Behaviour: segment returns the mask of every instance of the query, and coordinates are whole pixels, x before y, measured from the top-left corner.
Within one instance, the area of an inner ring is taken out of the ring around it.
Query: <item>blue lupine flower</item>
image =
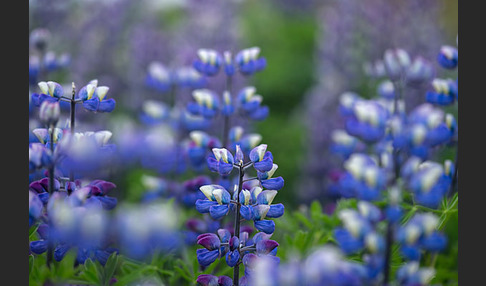
[[[450,166],[447,174],[444,170],[444,167],[438,163],[430,161],[426,161],[417,166],[417,170],[411,175],[407,184],[412,192],[417,203],[432,208],[437,208],[449,189],[451,181]]]
[[[339,217],[343,223],[343,227],[337,228],[334,231],[334,235],[341,249],[347,254],[355,253],[361,250],[365,247],[365,236],[372,231],[372,226],[368,220],[359,215],[359,213],[353,210],[348,209],[340,212]]]
[[[230,116],[235,112],[235,108],[232,101],[231,95],[228,91],[224,91],[223,94],[223,101],[221,109],[221,113],[226,116]]]
[[[47,148],[44,144],[40,143],[30,143],[29,146],[29,172],[34,172],[34,171],[48,167],[53,161],[52,154],[49,148]]]
[[[413,60],[411,64],[408,68],[405,73],[405,77],[407,84],[413,84],[417,85],[425,82],[429,80],[434,76],[434,72],[432,64],[426,60],[422,57],[418,56]]]
[[[198,170],[202,170],[203,167],[205,167],[207,153],[211,149],[222,145],[217,137],[210,136],[206,133],[202,131],[191,131],[189,134],[190,140],[187,145],[187,154],[192,165],[194,167]]]
[[[217,172],[222,175],[229,175],[233,169],[234,159],[233,155],[226,149],[224,148],[212,148],[213,156],[208,157],[207,160],[208,165],[209,169],[213,172]]]
[[[254,120],[264,120],[268,116],[269,112],[268,106],[260,106],[263,99],[261,95],[257,95],[254,87],[250,86],[244,88],[238,93],[237,98],[240,109],[249,117]]]
[[[215,261],[216,259],[220,257],[220,251],[221,243],[220,239],[216,234],[210,233],[206,233],[198,236],[197,240],[197,244],[198,244],[204,247],[204,249],[197,249],[197,259],[200,265],[204,267],[209,265]]]
[[[358,153],[364,151],[365,147],[365,144],[355,137],[349,135],[345,130],[337,129],[332,132],[331,136],[332,142],[330,148],[331,152],[339,155],[346,160],[352,153]]]
[[[240,126],[235,126],[230,129],[229,133],[228,138],[230,142],[230,150],[236,150],[236,145],[239,145],[242,151],[246,155],[248,155],[250,151],[254,148],[260,143],[262,139],[261,135],[256,133],[252,133],[244,134],[244,129]]]
[[[62,87],[59,83],[52,81],[42,81],[38,83],[38,87],[40,88],[41,92],[42,93],[33,93],[31,97],[32,97],[32,101],[34,105],[40,107],[42,103],[42,102],[46,101],[51,102],[57,102],[62,97],[64,92]]]
[[[220,68],[223,63],[223,61],[220,55],[217,51],[210,49],[200,49],[197,51],[198,59],[193,62],[193,67],[199,72],[207,76],[213,76],[218,73]]]
[[[352,116],[354,115],[353,107],[356,102],[363,99],[356,93],[352,92],[345,92],[339,96],[339,111],[341,115],[345,118]]]
[[[183,238],[176,229],[178,224],[177,210],[175,205],[159,201],[141,206],[122,205],[117,207],[113,223],[113,231],[120,249],[120,253],[125,254],[134,259],[142,259],[151,255],[156,251],[162,251],[169,253],[178,249],[183,241]]]
[[[143,102],[142,108],[142,112],[140,116],[141,121],[146,124],[151,125],[160,123],[168,119],[170,115],[170,109],[165,103],[153,100],[147,100]]]
[[[402,49],[398,48],[399,49],[389,49],[385,51],[383,61],[386,72],[389,78],[393,80],[397,80],[403,75],[404,75],[411,64],[411,60],[408,52]]]
[[[61,139],[65,131],[63,129],[59,128],[54,128],[53,133],[54,131],[53,138],[53,142],[51,143],[51,139],[50,130],[45,128],[37,128],[31,131],[35,136],[37,140],[38,141],[35,141],[40,143],[45,144],[46,147],[50,149],[51,144],[53,144],[54,144],[54,148],[55,148],[57,144]]]
[[[200,187],[211,184],[211,180],[208,176],[200,175],[188,180],[184,181],[182,185],[183,190],[181,195],[181,199],[184,204],[188,206],[193,207],[198,199],[204,199],[205,195],[200,191]]]
[[[196,209],[201,213],[209,213],[212,218],[216,219],[220,219],[228,213],[231,196],[225,188],[219,185],[205,185],[200,187],[201,192],[205,195],[207,199],[199,199],[195,201]]]
[[[171,88],[172,78],[170,72],[164,65],[156,61],[154,61],[149,64],[147,74],[145,79],[145,83],[150,87],[158,91],[163,92],[167,91]]]
[[[110,87],[104,86],[98,86],[98,82],[96,79],[91,81],[85,86],[80,89],[77,95],[78,99],[82,100],[83,104],[83,107],[87,110],[95,112],[110,112],[114,110],[116,103],[113,98],[106,99],[106,95]]]
[[[233,76],[235,72],[235,68],[231,52],[227,51],[226,50],[223,54],[224,64],[224,70],[226,75],[229,76]]]
[[[49,72],[55,71],[57,70],[68,66],[70,62],[70,56],[66,53],[64,53],[58,56],[52,51],[49,51],[45,53],[43,60],[43,67]]]
[[[357,197],[363,200],[371,201],[379,199],[381,196],[381,192],[384,188],[386,183],[386,175],[383,169],[380,168],[375,160],[365,154],[359,153],[355,153],[350,156],[350,158],[344,162],[344,166],[347,172],[339,179],[339,191],[342,196],[347,197]]]
[[[240,258],[239,246],[240,242],[238,238],[239,237],[234,236],[229,240],[228,244],[229,243],[228,247],[229,249],[227,253],[226,251],[226,262],[230,267],[234,267],[238,262]]]
[[[443,46],[442,46],[439,53],[438,52],[437,60],[440,65],[444,68],[449,69],[454,69],[457,67],[458,63],[458,49],[452,46],[445,45]]]
[[[185,88],[199,89],[205,87],[207,84],[207,80],[204,76],[199,73],[192,67],[184,66],[174,70],[173,81],[178,87]]]
[[[260,144],[254,148],[250,151],[249,157],[255,169],[260,172],[265,172],[270,171],[273,167],[273,156],[271,152],[270,151],[266,151],[268,145],[264,144]]]
[[[346,118],[345,128],[349,135],[355,136],[366,142],[372,143],[378,141],[384,137],[386,128],[386,123],[389,115],[387,110],[383,106],[372,100],[357,100],[352,107],[352,114]]]
[[[191,114],[203,116],[205,118],[209,119],[214,117],[219,113],[220,104],[217,95],[209,89],[197,89],[192,92],[192,95],[196,102],[189,102],[187,105],[187,109]]]
[[[251,75],[259,71],[263,70],[266,66],[266,59],[262,57],[259,57],[260,51],[260,47],[253,47],[245,49],[238,52],[235,57],[235,62],[240,72],[245,75]]]
[[[36,222],[41,216],[42,215],[43,203],[39,197],[35,192],[31,191],[29,191],[29,227],[30,227],[36,223]]]
[[[421,250],[436,252],[443,250],[447,244],[447,239],[444,234],[441,233],[436,230],[439,223],[439,218],[433,214],[429,213],[417,213],[404,225],[398,229],[396,236],[401,245],[401,253],[409,260],[419,261],[421,254]]]
[[[381,97],[392,100],[395,98],[395,92],[393,82],[392,82],[389,80],[383,80],[378,86],[378,93]]]
[[[397,270],[396,277],[397,282],[401,285],[408,286],[416,286],[429,285],[431,281],[435,275],[435,270],[430,267],[426,267],[420,268],[419,262],[415,261],[411,261],[402,266]]]
[[[432,86],[433,90],[426,93],[426,101],[430,103],[439,105],[444,106],[449,105],[454,103],[458,93],[458,88],[456,82],[451,79],[445,79],[435,78],[432,82]]]
[[[229,277],[224,275],[220,276],[216,276],[209,274],[203,274],[199,275],[196,281],[198,286],[232,286],[233,284],[233,280]]]

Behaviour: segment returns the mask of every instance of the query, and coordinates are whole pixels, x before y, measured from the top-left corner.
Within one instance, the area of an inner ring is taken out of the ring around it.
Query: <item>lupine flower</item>
[[[198,276],[197,281],[196,281],[198,286],[232,286],[233,284],[233,280],[229,277],[224,275],[220,276],[216,276],[209,274],[202,274]]]
[[[170,115],[170,109],[165,103],[154,100],[147,100],[143,102],[142,108],[142,112],[140,116],[141,121],[146,124],[151,125],[160,123],[168,119]]]
[[[106,95],[110,87],[104,86],[98,86],[98,80],[95,79],[91,81],[85,86],[80,89],[77,95],[77,99],[82,100],[84,109],[94,112],[110,112],[114,110],[116,104],[115,100],[111,98],[107,99]]]
[[[447,244],[447,238],[440,232],[436,230],[439,222],[439,218],[433,214],[429,213],[417,213],[407,223],[399,228],[397,232],[397,239],[401,244],[400,249],[402,254],[409,260],[418,261],[421,256],[421,250],[436,252],[443,250]]]
[[[220,68],[223,63],[223,61],[220,55],[217,51],[210,49],[200,49],[197,51],[198,59],[193,62],[193,67],[199,72],[207,76],[213,76],[218,73]]]
[[[273,167],[273,156],[271,152],[270,151],[266,151],[268,145],[264,144],[260,144],[254,148],[250,151],[249,157],[252,162],[254,167],[257,171],[264,172],[270,171]]]
[[[167,253],[172,251],[176,251],[180,246],[183,239],[176,230],[178,224],[177,209],[175,205],[162,202],[153,202],[155,203],[145,204],[140,207],[136,206],[124,205],[118,206],[116,210],[113,225],[117,244],[120,248],[120,253],[124,254],[136,259],[143,259],[150,255],[155,251],[163,251]]]
[[[353,104],[351,117],[346,118],[345,128],[349,135],[355,136],[366,142],[371,143],[382,139],[385,134],[386,126],[386,121],[389,115],[388,111],[375,101],[369,100],[358,100]]]
[[[154,61],[149,64],[148,69],[147,75],[145,81],[148,86],[156,90],[163,92],[168,91],[170,87],[172,79],[169,71],[163,64],[159,62]]]
[[[233,169],[234,159],[233,155],[226,149],[224,148],[214,148],[212,149],[213,153],[213,156],[208,157],[207,160],[208,165],[209,169],[213,172],[217,172],[222,175],[229,175]]]
[[[263,99],[261,95],[256,94],[256,89],[251,86],[250,87],[246,87],[239,91],[237,98],[240,109],[250,118],[254,120],[264,120],[268,116],[269,112],[268,106],[260,106]]]
[[[454,69],[457,67],[458,63],[458,52],[456,47],[446,45],[441,47],[440,51],[437,56],[437,60],[440,65],[444,68],[449,69]]]
[[[415,172],[411,174],[407,184],[411,190],[417,203],[432,208],[437,208],[449,189],[451,181],[451,170],[453,169],[452,162],[448,161],[447,173],[442,164],[430,161],[425,161],[417,166]]]
[[[259,71],[263,70],[266,66],[266,59],[262,57],[259,57],[260,51],[260,47],[253,47],[245,49],[238,52],[235,57],[235,64],[237,65],[238,69],[242,74],[247,75],[251,75]]]
[[[182,189],[181,200],[186,206],[194,207],[195,203],[198,199],[204,199],[205,195],[200,191],[200,187],[211,184],[211,179],[207,176],[201,175],[185,181],[182,184]]]
[[[178,87],[185,88],[192,88],[199,89],[205,87],[207,83],[206,77],[205,77],[199,73],[192,67],[186,66],[178,68],[174,71],[173,79],[174,77],[173,81]]]
[[[59,83],[52,81],[42,81],[38,83],[38,86],[41,91],[41,93],[33,93],[32,96],[32,100],[35,106],[41,106],[42,102],[45,101],[54,102],[58,101],[62,97],[64,92],[62,87]]]
[[[42,178],[42,179],[34,181],[29,184],[29,189],[30,191],[34,191],[38,196],[40,198],[44,205],[46,205],[49,199],[49,178]],[[54,183],[52,192],[56,192],[60,190],[60,183],[55,177],[54,179]]]
[[[225,188],[219,185],[205,185],[200,187],[201,192],[205,195],[207,199],[199,199],[195,201],[196,209],[201,213],[209,213],[213,219],[220,219],[228,213],[231,196]]]
[[[232,151],[236,150],[236,145],[239,145],[242,151],[246,155],[248,155],[250,151],[254,148],[260,143],[262,139],[261,135],[256,133],[252,133],[244,134],[244,129],[240,126],[235,126],[230,129],[229,134],[230,148]]]
[[[331,136],[332,140],[332,143],[330,147],[331,152],[339,155],[346,160],[352,153],[356,153],[363,152],[365,147],[364,143],[357,138],[348,134],[345,130],[337,129],[332,132]]]
[[[38,142],[44,144],[48,148],[50,148],[51,144],[54,144],[54,148],[61,139],[64,133],[64,130],[60,128],[54,128],[53,131],[54,132],[53,137],[53,142],[51,142],[51,137],[50,130],[45,128],[37,128],[31,131],[35,136]]]
[[[221,109],[221,113],[226,116],[230,116],[235,112],[235,108],[233,104],[233,99],[232,101],[231,95],[228,91],[224,91],[223,94],[223,100]]]
[[[381,191],[385,188],[386,178],[384,171],[378,166],[376,161],[367,155],[360,153],[355,153],[350,156],[349,159],[344,162],[345,173],[340,177],[338,182],[340,195],[346,197],[357,197],[363,200],[373,201],[379,199],[381,196]]]
[[[197,240],[197,244],[198,244],[204,247],[204,249],[197,249],[197,259],[200,265],[204,267],[209,265],[215,261],[221,254],[221,243],[220,239],[217,234],[211,233],[206,233],[198,236]]]
[[[189,159],[191,163],[195,168],[199,170],[203,167],[206,160],[206,156],[209,150],[221,146],[221,144],[218,138],[211,136],[206,133],[202,131],[191,131],[189,134],[190,140],[187,145],[187,152]]]
[[[29,227],[30,227],[36,223],[36,222],[41,216],[42,215],[43,203],[39,197],[35,192],[31,191],[29,191]]]
[[[432,83],[433,90],[426,92],[426,101],[430,103],[439,105],[443,106],[453,104],[457,97],[458,91],[456,82],[450,79],[443,79],[435,78]]]
[[[383,61],[387,75],[393,80],[397,80],[404,74],[411,64],[410,56],[406,50],[402,49],[389,49],[385,51]]]
[[[408,68],[405,73],[405,80],[407,84],[418,85],[423,83],[431,79],[434,75],[434,71],[431,63],[420,56],[414,58],[411,64]]]
[[[231,52],[227,51],[226,50],[223,54],[224,66],[224,70],[226,75],[229,76],[233,76],[235,72],[235,68]]]
[[[40,143],[30,143],[29,146],[29,172],[33,172],[40,169],[50,166],[53,160],[51,151],[44,144]]]
[[[195,115],[199,115],[209,119],[215,117],[219,110],[220,104],[217,95],[209,89],[197,89],[192,92],[193,97],[195,100],[195,102],[189,102],[187,105],[187,110],[191,113]]]
[[[431,281],[435,275],[435,270],[430,267],[424,267],[420,268],[419,262],[415,261],[411,261],[400,267],[397,271],[396,277],[397,282],[401,285],[410,286],[414,285],[421,286],[429,285]]]

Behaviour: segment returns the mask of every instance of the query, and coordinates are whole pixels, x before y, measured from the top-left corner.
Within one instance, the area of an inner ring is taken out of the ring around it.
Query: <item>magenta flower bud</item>
[[[256,248],[257,254],[267,254],[269,253],[279,245],[276,241],[266,239],[268,240],[261,240],[256,243]]]
[[[219,237],[215,234],[211,233],[206,233],[198,236],[197,240],[197,244],[198,244],[204,247],[209,250],[213,250],[221,248],[220,247],[220,241]]]

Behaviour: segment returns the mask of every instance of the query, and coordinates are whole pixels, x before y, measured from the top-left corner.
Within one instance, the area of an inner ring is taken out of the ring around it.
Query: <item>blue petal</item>
[[[222,218],[223,217],[228,213],[229,209],[229,205],[224,204],[222,205],[214,205],[209,208],[209,212],[212,218],[217,220]]]
[[[110,112],[114,110],[116,103],[116,101],[112,98],[108,99],[106,99],[102,100],[99,104],[98,110],[96,111],[101,112]]]
[[[284,213],[284,205],[280,203],[278,204],[270,205],[270,208],[266,215],[266,217],[272,218],[276,218],[281,217]]]
[[[55,248],[54,253],[54,259],[57,261],[61,261],[64,257],[71,247],[67,244],[60,244]]]
[[[41,240],[37,241],[34,241],[30,242],[30,249],[33,253],[37,254],[41,254],[47,250],[48,242],[45,240]]]
[[[280,190],[284,185],[284,179],[280,176],[278,177],[269,179],[261,181],[262,187],[272,190]]]
[[[275,229],[275,225],[274,221],[270,220],[260,220],[258,221],[254,221],[254,224],[255,228],[267,234],[271,234],[273,233]]]
[[[212,206],[214,206],[218,204],[218,203],[214,201],[210,201],[206,199],[199,199],[195,201],[196,209],[196,210],[201,213],[209,213],[211,205]]]
[[[251,220],[253,219],[253,215],[252,206],[242,205],[240,209],[240,213],[245,220]]]
[[[97,111],[100,104],[100,102],[98,98],[94,98],[89,100],[83,101],[83,107],[88,110],[93,112]]]
[[[238,250],[234,250],[236,251],[230,251],[227,253],[226,254],[226,262],[230,267],[234,267],[237,263],[239,261],[240,255]]]
[[[219,251],[218,249],[210,251],[204,248],[202,249],[197,249],[197,259],[200,265],[205,267],[206,266],[210,265],[212,263],[217,259],[219,255]]]

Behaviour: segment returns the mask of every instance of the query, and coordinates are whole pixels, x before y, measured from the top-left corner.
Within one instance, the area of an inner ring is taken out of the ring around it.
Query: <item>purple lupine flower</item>
[[[198,286],[232,286],[233,284],[233,280],[229,277],[224,275],[220,276],[216,276],[209,274],[203,274],[199,275],[196,281]]]
[[[238,92],[237,98],[237,102],[242,112],[250,118],[254,120],[264,120],[268,116],[269,112],[268,106],[262,106],[261,103],[263,99],[261,95],[256,94],[256,88],[252,86],[249,86],[242,89]]]

